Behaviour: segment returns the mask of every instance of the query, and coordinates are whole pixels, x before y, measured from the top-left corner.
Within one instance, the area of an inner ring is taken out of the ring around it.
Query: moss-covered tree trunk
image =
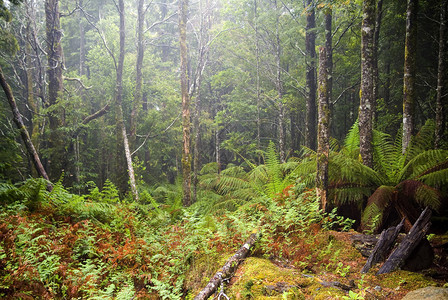
[[[404,69],[403,88],[403,126],[402,147],[402,151],[404,154],[411,140],[413,134],[414,126],[415,77],[415,71],[417,39],[417,16],[418,0],[408,0],[406,16],[406,28],[405,51]]]
[[[360,96],[359,119],[360,151],[363,164],[370,167],[373,167],[373,147],[372,143],[373,135],[373,88],[374,84],[373,77],[374,62],[373,47],[373,42],[375,15],[375,0],[363,0],[363,16],[361,32],[361,83]]]
[[[306,31],[306,55],[307,59],[306,82],[306,91],[307,95],[306,104],[306,114],[305,137],[305,145],[312,149],[316,149],[316,94],[315,61],[316,56],[315,45],[316,34],[315,33],[315,4],[313,0],[307,0],[306,5],[307,22]]]
[[[320,201],[320,205],[323,210],[327,209],[328,178],[329,143],[330,110],[329,101],[329,94],[328,77],[329,79],[327,56],[326,49],[322,46],[319,50],[319,65],[318,88],[318,136],[317,159],[316,191]]]
[[[14,98],[13,93],[4,76],[0,66],[0,83],[5,93],[7,99],[12,111],[13,115],[13,119],[17,126],[19,130],[24,143],[28,152],[37,171],[39,176],[43,177],[45,179],[50,180],[42,164],[38,154],[32,142],[30,137],[17,106]]]
[[[45,0],[45,7],[46,24],[47,60],[47,69],[48,91],[47,107],[54,107],[50,111],[48,116],[49,120],[50,135],[48,145],[50,149],[51,156],[47,161],[50,178],[57,179],[60,175],[64,166],[65,149],[64,140],[58,130],[63,124],[63,109],[56,106],[63,92],[63,79],[62,75],[63,67],[63,52],[61,43],[62,35],[60,21],[59,0]]]
[[[190,141],[190,104],[188,72],[188,53],[186,35],[188,0],[179,0],[179,29],[180,37],[179,35],[180,49],[180,67],[182,106],[182,124],[183,134],[182,157],[183,188],[183,206],[191,206],[191,164]]]
[[[444,84],[446,76],[445,71],[446,44],[446,17],[447,11],[448,1],[442,1],[441,5],[440,18],[439,45],[438,68],[437,86],[436,105],[436,109],[435,148],[439,148],[444,136],[444,122],[443,118],[444,114],[443,108],[446,107],[446,102],[447,96],[444,97]]]
[[[326,66],[328,74],[327,75],[327,90],[330,108],[331,110],[332,103],[331,105],[332,98],[333,76],[333,56],[332,33],[332,10],[329,6],[325,11],[325,40],[326,62]]]
[[[132,195],[134,200],[138,202],[138,193],[136,185],[135,177],[129,145],[125,126],[124,121],[122,105],[123,88],[122,84],[123,78],[123,72],[125,52],[125,17],[124,4],[123,0],[118,0],[118,7],[120,18],[120,50],[116,74],[116,86],[115,95],[117,119],[117,128],[121,136],[125,153],[126,161],[127,165],[130,184]]]

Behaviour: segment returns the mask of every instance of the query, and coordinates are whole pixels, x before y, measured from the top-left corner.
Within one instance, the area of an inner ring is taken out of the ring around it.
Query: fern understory
[[[224,214],[222,210],[215,214],[203,212],[198,204],[188,209],[181,208],[169,190],[159,189],[155,194],[165,196],[164,203],[156,203],[154,199],[142,205],[118,199],[116,189],[109,181],[101,192],[94,186],[86,196],[73,195],[66,191],[58,182],[52,192],[46,192],[46,181],[31,179],[19,185],[0,184],[0,197],[2,201],[0,216],[0,297],[8,299],[32,299],[38,296],[45,299],[129,299],[135,296],[143,298],[179,299],[196,291],[203,284],[204,277],[191,271],[192,264],[202,257],[219,258],[231,254],[239,248],[252,230],[259,229],[263,235],[258,253],[290,258],[298,267],[305,268],[303,256],[312,255],[312,246],[305,253],[299,241],[308,233],[311,225],[327,228],[336,226],[347,229],[351,226],[351,222],[334,214],[328,215],[319,211],[317,202],[312,192],[290,187],[273,197],[260,197]],[[292,239],[297,242],[293,249],[289,247]]]
[[[359,277],[353,270],[356,258],[339,261],[340,251],[348,251],[347,246],[338,249],[331,230],[348,231],[355,221],[337,215],[338,204],[354,203],[363,210],[362,201],[370,199],[362,217],[372,233],[380,227],[385,209],[399,202],[401,194],[419,205],[438,208],[443,190],[437,188],[447,183],[448,153],[443,150],[427,150],[426,138],[416,138],[405,156],[397,151],[398,142],[379,132],[375,133],[375,166],[372,170],[359,163],[359,145],[356,141],[358,127],[354,126],[342,147],[332,140],[329,170],[331,204],[335,207],[330,214],[321,211],[314,191],[315,153],[306,149],[300,159],[293,159],[281,164],[272,142],[262,156],[265,164],[255,165],[248,161],[242,166],[231,165],[219,173],[217,164],[204,165],[199,178],[198,201],[188,208],[183,208],[181,183],[153,188],[140,186],[141,199],[139,203],[119,198],[118,190],[110,181],[106,181],[101,191],[91,182],[89,193],[82,196],[71,194],[58,181],[51,192],[47,191],[47,181],[40,179],[31,179],[18,184],[0,183],[0,298],[15,299],[127,299],[133,298],[170,299],[191,298],[241,245],[254,229],[263,234],[253,254],[259,257],[280,259],[299,272],[318,274],[333,273],[344,278],[350,273]],[[421,136],[431,131],[424,126]]]

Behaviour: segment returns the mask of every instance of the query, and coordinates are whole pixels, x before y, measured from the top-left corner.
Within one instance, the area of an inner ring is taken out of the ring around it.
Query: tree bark
[[[201,150],[200,127],[200,120],[202,109],[202,90],[201,90],[203,74],[208,61],[210,42],[209,30],[211,26],[210,7],[209,1],[206,1],[205,8],[202,0],[199,1],[200,9],[200,25],[199,34],[198,61],[195,74],[193,89],[190,93],[190,95],[195,95],[195,102],[193,123],[194,135],[193,169],[193,190],[192,203],[197,202],[197,186],[199,182],[198,177],[201,166]]]
[[[405,153],[413,135],[414,125],[414,112],[415,90],[415,71],[417,43],[417,16],[418,0],[408,0],[407,8],[406,23],[405,55],[404,66],[403,93],[403,125],[402,148],[402,153]]]
[[[444,136],[444,124],[443,120],[444,112],[444,103],[447,96],[443,97],[443,93],[444,91],[443,86],[446,78],[445,71],[445,65],[444,65],[446,54],[445,43],[446,45],[446,18],[448,3],[448,1],[442,1],[440,15],[439,43],[438,69],[437,84],[436,107],[436,118],[435,139],[435,149],[439,148]]]
[[[86,55],[85,42],[86,44],[85,35],[85,26],[83,22],[83,14],[80,10],[79,13],[79,30],[80,38],[79,59],[79,74],[80,76],[85,75],[85,71],[86,67],[85,65],[86,59]],[[79,0],[79,6],[82,7],[83,5],[83,0]]]
[[[421,241],[427,234],[431,224],[430,219],[432,214],[431,210],[427,207],[421,214],[409,232],[404,239],[400,244],[392,253],[377,273],[377,275],[392,272],[402,267],[407,259],[414,249],[418,246]]]
[[[260,236],[258,233],[252,233],[249,238],[246,242],[226,263],[221,270],[216,273],[209,282],[206,286],[193,300],[204,300],[209,298],[217,289],[220,285],[223,279],[229,278],[237,268],[242,261],[247,257],[250,252],[250,249],[253,247]]]
[[[306,72],[306,90],[307,94],[306,105],[306,115],[305,138],[305,145],[312,150],[316,149],[316,90],[315,67],[315,60],[316,56],[315,47],[315,43],[316,35],[314,31],[315,29],[315,11],[314,6],[315,4],[313,0],[307,0],[306,5],[307,3],[306,11],[307,15],[306,38],[307,71]]]
[[[254,0],[254,17],[255,45],[256,67],[256,94],[257,116],[256,120],[257,124],[257,135],[256,139],[257,145],[257,149],[261,149],[261,101],[260,78],[260,47],[259,43],[258,12],[258,0]],[[258,163],[261,164],[261,159],[262,159],[261,155],[258,155]]]
[[[328,180],[329,141],[330,119],[328,78],[329,79],[327,58],[328,58],[325,47],[321,47],[319,50],[319,65],[318,88],[318,146],[316,155],[317,159],[316,190],[317,196],[320,200],[320,207],[325,211],[327,208]]]
[[[326,9],[325,14],[325,41],[326,57],[327,79],[327,89],[329,104],[330,112],[332,109],[332,97],[333,75],[333,56],[332,33],[332,11],[331,7]]]
[[[45,0],[46,29],[47,49],[47,56],[48,64],[47,68],[48,84],[48,107],[56,105],[63,92],[63,80],[62,76],[63,64],[63,54],[61,42],[62,34],[60,23],[59,0]],[[49,120],[50,134],[48,146],[51,150],[51,159],[48,160],[49,176],[54,179],[58,177],[62,171],[64,164],[65,151],[63,138],[57,131],[63,124],[63,113],[61,109],[54,109],[49,114]]]
[[[124,1],[120,0],[118,2],[118,7],[120,18],[120,50],[116,74],[116,94],[115,94],[117,114],[117,126],[122,139],[123,144],[124,148],[127,165],[131,191],[134,201],[138,201],[139,198],[136,184],[134,171],[132,163],[132,157],[130,151],[123,114],[122,103],[123,85],[122,87],[123,75],[123,71],[125,52],[125,20]]]
[[[22,138],[27,150],[38,173],[42,177],[47,180],[50,180],[41,162],[38,154],[32,142],[30,137],[17,106],[14,98],[13,93],[4,76],[0,66],[0,83],[4,91],[9,104],[11,108],[13,114],[13,118],[20,132]],[[50,190],[52,185],[49,185]]]
[[[374,67],[373,54],[374,15],[375,13],[375,0],[363,0],[363,16],[361,32],[361,83],[360,98],[359,119],[360,153],[363,164],[369,167],[373,168],[373,147],[372,143],[373,135],[373,116],[372,112],[374,99],[373,98],[373,71]]]
[[[377,102],[379,98],[379,78],[378,59],[379,39],[382,17],[382,8],[383,0],[378,0],[376,12],[375,25],[374,35],[373,42],[373,90],[372,113],[372,122],[375,122],[376,118],[376,110]]]
[[[179,0],[179,26],[180,58],[181,85],[182,107],[182,123],[183,135],[182,158],[183,188],[183,206],[191,206],[191,164],[190,141],[190,104],[188,72],[188,53],[186,35],[188,0]]]
[[[145,0],[138,0],[137,25],[137,52],[136,73],[135,92],[130,119],[130,132],[129,141],[131,146],[135,147],[136,137],[136,128],[139,108],[141,104],[142,100],[142,68],[144,56],[144,42],[143,31],[145,11],[144,4]]]
[[[286,148],[285,141],[285,128],[284,124],[285,112],[285,108],[283,102],[283,97],[284,91],[282,79],[281,57],[282,49],[281,44],[279,27],[280,17],[280,13],[278,10],[277,3],[275,0],[276,18],[276,40],[275,44],[276,54],[276,80],[275,84],[277,89],[278,125],[278,140],[279,154],[280,162],[285,162],[286,153],[285,148]]]
[[[372,266],[381,261],[385,259],[387,254],[392,248],[402,228],[404,223],[404,218],[397,226],[390,227],[386,230],[383,230],[379,238],[366,263],[360,273],[367,273]]]

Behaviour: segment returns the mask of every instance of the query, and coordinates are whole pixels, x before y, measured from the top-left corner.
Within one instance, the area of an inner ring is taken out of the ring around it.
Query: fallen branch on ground
[[[252,233],[246,242],[226,263],[221,270],[216,273],[206,286],[193,300],[204,300],[209,298],[217,289],[220,285],[223,280],[231,276],[236,269],[243,260],[247,257],[249,253],[251,248],[253,247],[261,235],[257,232]]]
[[[432,213],[430,209],[426,207],[408,233],[405,238],[389,257],[377,273],[377,275],[392,272],[402,267],[407,259],[413,251],[427,234],[431,224],[430,220]]]
[[[372,266],[379,262],[383,261],[386,257],[389,252],[392,248],[404,223],[404,218],[397,226],[390,227],[386,230],[383,230],[379,239],[373,250],[370,255],[365,265],[361,271],[361,273],[367,273]]]

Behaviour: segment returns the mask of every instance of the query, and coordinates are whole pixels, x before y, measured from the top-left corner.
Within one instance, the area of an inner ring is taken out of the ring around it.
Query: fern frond
[[[440,207],[441,204],[440,199],[440,193],[436,189],[424,184],[423,184],[417,188],[415,195],[415,201],[423,206],[428,206],[437,211]]]
[[[433,181],[442,183],[448,181],[446,177],[437,178],[437,174],[441,175],[445,174],[443,172],[437,173],[436,172],[443,170],[448,168],[448,150],[429,150],[421,153],[417,155],[411,160],[408,163],[401,171],[399,174],[399,180],[401,181],[407,179],[418,179],[425,176],[429,178],[431,173],[436,173],[432,177]]]
[[[412,159],[421,153],[432,148],[434,143],[435,122],[429,118],[421,128],[417,134],[411,138],[411,142],[407,149],[407,156],[409,160]]]
[[[359,131],[358,120],[356,120],[356,121],[352,126],[347,135],[344,141],[344,145],[343,152],[348,156],[352,158],[357,158],[359,153]]]
[[[329,190],[329,196],[330,202],[338,205],[350,203],[361,204],[363,199],[371,195],[372,189],[368,187],[356,186],[351,185],[349,186],[338,187],[332,186]]]
[[[393,177],[394,171],[396,168],[395,164],[396,162],[396,158],[395,156],[397,152],[394,144],[392,139],[390,135],[376,130],[373,130],[373,159],[375,164],[374,169],[383,176],[385,176],[389,179]]]
[[[419,181],[413,180],[405,180],[395,187],[397,191],[399,191],[401,198],[406,199],[406,201],[414,201],[424,206],[428,206],[432,208],[437,210],[440,205],[440,196],[439,192],[435,189]]]

